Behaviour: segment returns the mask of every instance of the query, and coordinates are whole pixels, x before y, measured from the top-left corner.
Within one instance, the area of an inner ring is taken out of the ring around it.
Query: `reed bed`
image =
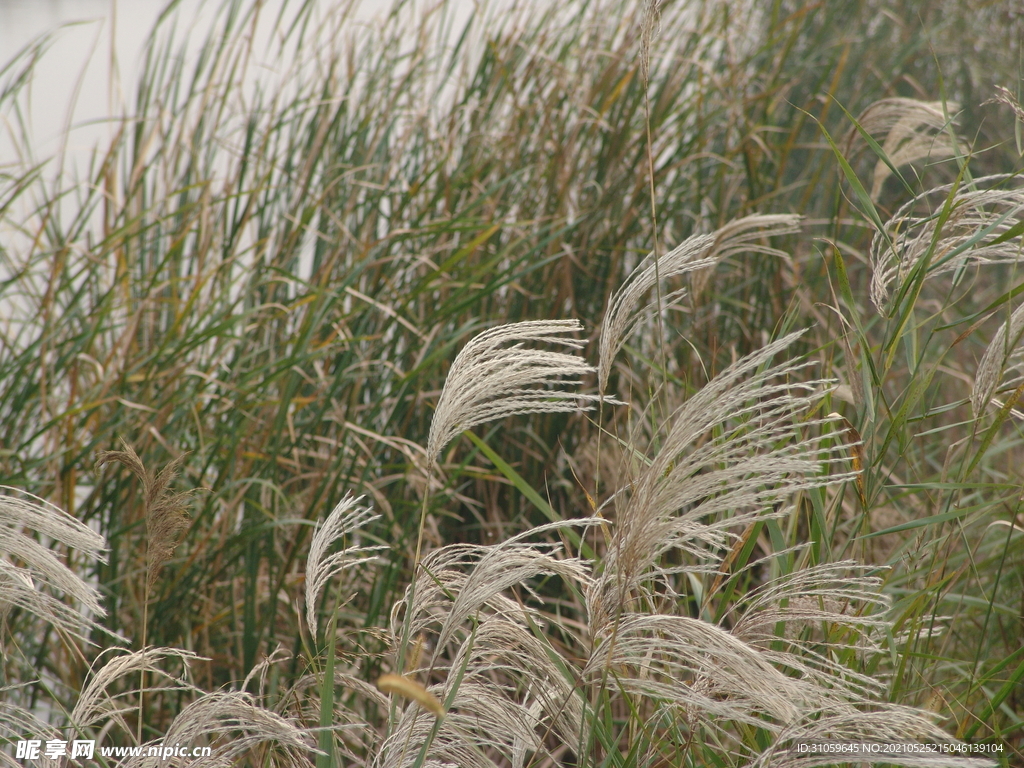
[[[47,41],[29,47],[0,69],[0,108],[20,160],[0,168],[0,620],[2,740],[95,738],[103,745],[204,744],[222,765],[525,766],[821,766],[839,760],[798,751],[798,743],[825,739],[975,746],[974,754],[877,755],[875,764],[1013,766],[1024,760],[1024,513],[1022,509],[1022,125],[1018,64],[1024,19],[1006,4],[790,3],[580,1],[499,15],[481,9],[460,29],[445,2],[420,16],[401,3],[377,25],[356,26],[344,4],[232,2],[219,5],[207,37],[180,34],[173,2],[149,39],[135,100],[78,180],[63,166],[35,159],[24,119],[27,80]],[[106,765],[192,764],[179,756],[98,758]]]

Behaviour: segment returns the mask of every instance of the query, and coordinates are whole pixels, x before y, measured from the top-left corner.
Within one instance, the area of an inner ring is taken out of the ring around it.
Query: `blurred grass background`
[[[186,452],[178,485],[195,489],[191,527],[154,590],[147,642],[189,649],[210,658],[196,678],[210,688],[241,679],[274,649],[301,650],[299,599],[311,526],[348,490],[367,494],[384,517],[372,535],[392,553],[338,625],[381,627],[408,577],[425,477],[422,448],[449,361],[472,334],[497,322],[576,317],[594,332],[610,294],[657,239],[663,248],[749,213],[798,212],[806,217],[805,233],[779,244],[792,258],[734,258],[692,290],[685,310],[666,317],[667,374],[684,396],[730,362],[788,328],[814,326],[807,344],[858,398],[833,403],[865,437],[865,507],[849,492],[841,514],[822,532],[809,500],[774,547],[819,536],[822,561],[855,555],[894,566],[887,580],[905,628],[935,621],[949,628],[902,659],[893,681],[893,699],[933,709],[958,736],[995,737],[1024,750],[1024,562],[1021,535],[1021,422],[1008,420],[969,471],[949,470],[977,360],[1001,318],[977,314],[1023,285],[1013,266],[980,271],[956,289],[922,294],[912,335],[876,314],[868,299],[870,228],[821,128],[834,138],[866,181],[878,159],[863,143],[849,142],[854,116],[879,99],[897,96],[948,103],[975,175],[1020,170],[1019,127],[1007,106],[987,104],[997,84],[1020,91],[1024,15],[1012,2],[663,2],[650,51],[649,108],[654,199],[650,196],[640,2],[572,0],[545,11],[476,16],[455,30],[445,2],[421,19],[401,3],[375,28],[353,28],[344,7],[299,3],[278,18],[254,1],[224,2],[196,57],[186,57],[172,7],[151,35],[134,102],[109,145],[97,147],[85,178],[54,177],[46,164],[0,168],[0,479],[57,503],[108,537],[111,557],[92,574],[105,596],[109,628],[137,641],[143,613],[144,529],[138,484],[125,472],[95,468],[98,453],[128,438],[148,466],[159,467]],[[468,441],[457,441],[444,455],[445,478],[431,491],[428,542],[493,541],[544,517]],[[494,448],[564,518],[585,514],[596,474],[595,427],[583,416],[514,419]],[[48,630],[32,633],[16,612],[8,618],[22,651],[43,677],[73,689],[88,667]],[[45,40],[11,60],[0,73],[0,105],[14,141],[24,146],[24,87]],[[904,174],[914,192],[955,179],[958,163],[920,163]],[[892,344],[905,351],[863,392],[854,383]],[[892,177],[876,202],[883,220],[910,197]],[[623,368],[613,375],[613,392],[640,396],[652,385]],[[853,301],[839,302],[833,254],[844,258]],[[839,311],[863,324],[864,335],[844,345]],[[3,663],[8,683],[23,677],[12,654]],[[274,30],[269,51],[253,49],[265,27]],[[653,358],[640,341],[631,354]],[[883,537],[857,537],[903,525]],[[170,711],[146,723],[158,730]]]

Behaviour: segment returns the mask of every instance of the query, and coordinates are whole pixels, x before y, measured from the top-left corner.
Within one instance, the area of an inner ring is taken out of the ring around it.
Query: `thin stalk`
[[[140,672],[139,707],[136,738],[137,736],[137,745],[142,746],[142,738],[145,680],[145,659],[147,639],[148,621],[148,607],[150,595],[148,554],[147,556],[146,585],[144,592],[143,621],[142,632],[142,662]]]
[[[655,170],[652,145],[651,110],[649,93],[650,73],[650,49],[654,26],[657,22],[659,0],[649,0],[644,23],[644,42],[641,65],[644,83],[643,91],[644,101],[646,141],[646,153],[648,168],[648,186],[651,208],[653,250],[655,274],[656,306],[656,323],[663,381],[667,387],[668,379],[667,357],[662,314],[663,303],[659,269],[660,257],[657,208],[655,188]]]
[[[417,577],[422,554],[422,546],[432,475],[432,460],[428,465],[419,521],[416,547],[408,598],[406,604],[406,614],[403,622],[402,637],[398,650],[396,670],[397,674],[405,674],[405,657],[411,633],[412,607],[415,597]],[[389,716],[390,720],[394,721],[395,711],[394,699],[392,701]]]

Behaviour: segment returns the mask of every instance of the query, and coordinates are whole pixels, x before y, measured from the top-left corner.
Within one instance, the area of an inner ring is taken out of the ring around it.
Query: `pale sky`
[[[57,30],[55,41],[46,55],[36,66],[31,91],[31,113],[33,142],[36,159],[52,155],[60,145],[69,122],[79,127],[71,134],[70,152],[85,151],[103,139],[108,130],[102,125],[88,125],[119,111],[114,103],[118,90],[111,88],[110,67],[111,54],[110,30],[116,28],[116,53],[122,94],[131,94],[134,84],[134,75],[146,37],[168,0],[0,0],[0,67],[7,63],[17,52],[40,35]],[[356,21],[368,21],[390,8],[390,0],[358,0],[359,6],[354,16]],[[27,158],[13,158],[16,153],[4,131],[0,131],[0,165]],[[481,0],[450,0],[458,17],[467,15]],[[202,0],[183,0],[180,6],[189,19],[202,4]],[[434,5],[438,0],[415,0],[407,4],[415,10]],[[510,5],[516,0],[489,0],[492,8]],[[79,94],[73,115],[67,113],[77,89]],[[222,0],[206,0],[206,8],[217,8]],[[321,6],[335,5],[339,0],[321,0]],[[267,0],[266,5],[272,8],[283,0]],[[130,97],[121,97],[122,102],[131,103]],[[300,0],[292,0],[292,7],[300,5]],[[10,118],[0,113],[0,120]]]

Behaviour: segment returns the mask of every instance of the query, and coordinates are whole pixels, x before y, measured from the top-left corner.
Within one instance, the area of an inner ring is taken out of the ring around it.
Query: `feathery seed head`
[[[317,753],[313,733],[298,723],[259,705],[252,695],[243,691],[219,691],[205,694],[182,709],[161,741],[166,744],[190,744],[212,743],[213,757],[222,765],[231,766],[261,764],[273,768],[311,768],[310,756]],[[142,762],[130,763],[124,767],[155,768],[162,764],[158,761]]]
[[[885,225],[884,231],[875,233],[870,250],[870,261],[872,269],[871,298],[880,314],[885,314],[891,289],[898,291],[920,261],[928,256],[928,277],[950,272],[969,265],[1014,263],[1020,260],[1022,252],[1022,237],[1016,226],[1024,210],[1024,187],[1017,178],[1009,175],[994,175],[976,179],[954,191],[952,185],[943,185],[923,193],[901,207]],[[944,201],[953,192],[953,197],[944,220],[930,212],[943,207],[944,203],[935,204],[934,198]],[[928,213],[915,215],[923,206]]]
[[[92,670],[88,682],[82,690],[70,717],[70,722],[80,729],[95,727],[110,721],[118,725],[123,732],[130,733],[134,731],[123,717],[125,710],[118,700],[138,693],[138,689],[129,683],[127,689],[117,693],[111,692],[123,687],[123,683],[141,672],[148,672],[161,680],[146,687],[147,693],[159,690],[183,692],[197,692],[196,688],[181,678],[166,671],[165,666],[167,661],[174,659],[186,666],[191,662],[200,658],[193,652],[175,648],[148,647],[137,651],[114,655]]]
[[[329,580],[342,571],[357,564],[377,562],[371,553],[384,548],[380,546],[352,546],[342,551],[327,555],[332,543],[379,518],[370,507],[358,506],[364,497],[353,498],[347,495],[333,510],[323,524],[318,527],[312,539],[307,563],[305,585],[306,619],[314,640],[318,632],[317,606],[322,590]]]
[[[72,608],[47,591],[56,590],[77,601],[91,614],[97,616],[105,615],[97,591],[86,583],[27,531],[37,533],[63,545],[79,550],[91,558],[105,562],[106,541],[81,522],[42,499],[6,486],[0,486],[0,604],[0,619],[12,607],[19,607],[77,637],[84,639],[87,631],[99,627],[89,615]],[[9,491],[30,497],[26,499],[5,493]],[[12,556],[21,562],[20,566],[10,560]]]
[[[456,357],[447,376],[429,431],[427,451],[430,460],[436,460],[445,446],[461,432],[474,426],[508,416],[533,413],[590,410],[599,397],[581,394],[549,386],[579,384],[583,376],[596,370],[576,355],[524,347],[525,342],[538,342],[580,349],[586,343],[567,335],[583,329],[579,320],[556,320],[552,321],[528,321],[499,326],[482,332],[466,344]]]
[[[143,486],[147,539],[148,574],[147,585],[152,586],[164,564],[171,558],[181,538],[188,529],[191,519],[186,510],[186,502],[192,491],[173,492],[168,489],[188,453],[183,453],[164,467],[156,476],[146,468],[132,446],[121,438],[121,451],[102,451],[97,462],[98,467],[111,462],[119,462],[135,475]]]
[[[1008,105],[1014,114],[1017,121],[1024,123],[1024,108],[1014,96],[1007,88],[998,85],[996,88],[997,95],[984,104],[997,103]]]
[[[799,231],[800,215],[751,215],[729,223],[715,232],[691,236],[669,253],[656,258],[653,252],[647,255],[612,296],[602,326],[599,347],[599,391],[605,392],[614,359],[630,335],[645,318],[658,309],[650,304],[641,305],[641,301],[658,281],[709,268],[723,260],[739,253],[748,252],[786,257],[785,253],[764,244],[762,239],[768,236],[790,234]],[[680,289],[663,296],[663,309],[680,300],[685,294],[685,289]]]
[[[928,158],[935,160],[951,157],[970,148],[958,139],[956,147],[945,128],[949,122],[947,115],[959,112],[959,104],[952,102],[930,102],[925,102],[908,98],[897,97],[878,100],[862,111],[857,122],[866,134],[886,134],[881,147],[888,160],[887,164],[880,157],[874,168],[871,200],[879,198],[885,182],[892,173],[890,166],[897,168]],[[847,143],[847,155],[861,134],[854,126],[850,131]]]
[[[784,362],[771,365],[771,359],[802,334],[797,331],[734,363],[688,400],[673,416],[658,453],[631,486],[628,498],[618,515],[603,574],[588,597],[589,611],[598,624],[609,621],[629,605],[644,579],[660,575],[655,566],[663,553],[676,547],[692,557],[694,571],[713,570],[721,551],[736,534],[737,527],[768,515],[786,515],[786,500],[794,492],[852,478],[848,473],[821,475],[821,465],[841,461],[846,447],[804,433],[833,419],[805,422],[802,417],[835,383],[824,379],[795,383],[787,380],[811,364],[804,362]]]
[[[425,764],[504,765],[481,758],[489,748],[497,755],[519,754],[524,750],[547,755],[544,736],[554,732],[567,744],[576,743],[585,717],[579,690],[542,630],[552,622],[530,584],[539,579],[559,578],[576,586],[589,584],[589,563],[564,556],[558,545],[524,541],[533,537],[547,537],[563,528],[599,525],[598,518],[544,524],[491,547],[454,543],[427,554],[415,582],[392,613],[392,643],[401,643],[403,615],[411,634],[436,636],[423,662],[441,682],[424,689],[409,676],[387,675],[378,682],[379,687],[419,703],[403,710],[397,726],[381,747],[379,766],[412,766],[418,753],[406,745],[430,743]],[[451,705],[441,721],[423,717],[422,708],[440,715],[440,700]]]
[[[975,413],[980,415],[991,401],[1001,383],[1004,387],[1017,388],[1024,380],[1024,305],[1020,305],[996,333],[979,363],[971,398],[972,406]]]

